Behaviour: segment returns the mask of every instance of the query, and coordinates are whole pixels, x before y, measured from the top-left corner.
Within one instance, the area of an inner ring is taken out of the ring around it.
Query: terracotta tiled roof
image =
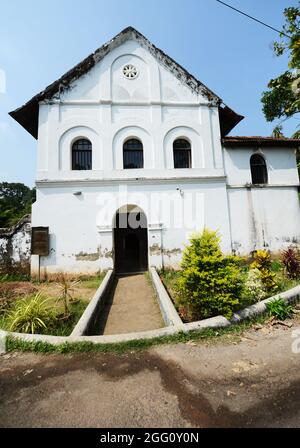
[[[280,138],[269,137],[257,136],[230,136],[222,139],[223,146],[228,147],[237,147],[235,148],[244,147],[262,147],[260,146],[269,147],[275,147],[300,148],[300,139]]]

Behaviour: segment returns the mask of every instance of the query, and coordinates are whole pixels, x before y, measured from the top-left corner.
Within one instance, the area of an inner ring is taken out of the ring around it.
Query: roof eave
[[[282,139],[278,138],[271,138],[267,137],[263,138],[247,137],[241,137],[237,136],[237,137],[226,137],[222,139],[222,145],[227,148],[239,149],[240,148],[256,148],[265,147],[278,148],[282,148],[293,149],[291,148],[300,149],[300,140],[296,139],[290,139],[286,138]]]

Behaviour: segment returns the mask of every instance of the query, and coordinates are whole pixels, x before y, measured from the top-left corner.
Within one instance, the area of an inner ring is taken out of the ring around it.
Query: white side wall
[[[295,149],[266,148],[258,150],[249,148],[233,149],[228,149],[224,150],[225,169],[228,180],[228,192],[232,242],[232,248],[238,254],[247,255],[255,249],[264,248],[277,252],[293,243],[300,244],[300,207],[298,193],[299,178],[296,164]],[[250,159],[252,154],[258,152],[265,158],[268,171],[268,185],[260,187],[251,185]]]
[[[251,148],[226,148],[224,151],[224,159],[225,169],[229,185],[242,186],[252,183],[250,167],[250,159],[253,154],[258,153],[264,157],[266,162],[268,173],[268,185],[287,185],[294,186],[299,184],[299,180],[296,160],[295,149],[283,148],[265,148],[261,149]]]

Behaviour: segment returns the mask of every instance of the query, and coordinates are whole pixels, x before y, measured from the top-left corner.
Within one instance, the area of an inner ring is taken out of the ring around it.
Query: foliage
[[[12,304],[13,300],[13,295],[11,291],[7,289],[0,289],[0,315],[5,315]]]
[[[266,305],[269,316],[273,316],[280,320],[284,320],[291,317],[293,313],[293,307],[289,305],[286,304],[282,298],[278,298],[278,299],[273,300]]]
[[[255,269],[260,269],[258,270],[265,269],[270,269],[271,265],[271,257],[269,253],[267,251],[263,250],[256,250],[254,254],[254,260],[251,264],[250,268]]]
[[[246,282],[245,283],[245,287],[247,298],[249,299],[250,303],[255,303],[264,299],[267,297],[267,293],[263,283],[262,280],[260,271],[256,268],[254,268],[249,270]]]
[[[97,276],[95,276],[83,277],[85,276],[79,277],[79,280],[81,284],[84,288],[93,289],[98,289],[100,285],[104,278],[105,274],[102,273]]]
[[[0,283],[13,282],[23,282],[28,281],[30,280],[30,276],[25,274],[3,274],[5,275],[0,275]]]
[[[283,251],[281,255],[281,259],[284,266],[287,274],[290,279],[296,279],[300,274],[300,256],[299,251],[296,247],[291,246],[290,247]]]
[[[49,334],[55,336],[70,336],[75,326],[78,322],[86,308],[88,304],[88,302],[84,300],[78,300],[78,301],[70,303],[70,310],[69,314],[66,319],[65,317],[57,314],[56,319],[51,326],[42,332],[44,334]]]
[[[274,42],[274,53],[278,56],[288,53],[289,59],[288,70],[276,78],[271,80],[268,85],[269,90],[264,92],[262,96],[263,111],[267,121],[273,121],[276,119],[286,119],[300,112],[300,1],[298,7],[289,7],[284,10],[285,23],[281,35],[281,42]],[[297,131],[293,137],[300,138],[300,131]]]
[[[193,235],[190,240],[190,245],[186,247],[183,255],[182,266],[182,272],[178,282],[178,292],[180,301],[180,305],[186,308],[188,314],[192,317],[198,319],[206,318],[221,314],[227,317],[231,317],[233,311],[239,308],[239,299],[242,288],[241,272],[236,258],[232,256],[224,256],[220,248],[220,239],[217,233],[206,229],[202,233]]]
[[[31,189],[23,184],[21,183],[12,183],[2,182],[0,185],[0,228],[4,227],[10,227],[16,224],[20,219],[26,215],[31,213],[31,206],[34,201],[36,197],[36,193],[35,188]]]
[[[57,285],[60,292],[59,300],[62,300],[64,307],[64,316],[66,316],[70,315],[70,302],[74,301],[73,294],[80,283],[80,281],[72,279],[72,278],[64,274],[60,274],[58,278],[58,281]]]
[[[271,270],[272,263],[270,254],[264,250],[257,250],[254,255],[254,260],[250,266],[250,269],[255,269],[259,270],[262,283],[266,293],[270,293],[274,292],[278,289],[276,282],[276,274],[273,272]]]
[[[283,131],[282,133],[283,129],[283,126],[281,125],[277,125],[274,129],[272,133],[272,137],[275,138],[284,138]]]
[[[41,332],[52,325],[53,325],[56,319],[55,313],[50,305],[49,300],[44,298],[40,292],[38,294],[21,299],[17,301],[8,316],[7,321],[9,331],[24,333],[29,333],[33,334]]]

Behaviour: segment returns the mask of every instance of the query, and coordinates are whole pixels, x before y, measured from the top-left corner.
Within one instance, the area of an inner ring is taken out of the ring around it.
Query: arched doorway
[[[114,237],[115,269],[117,273],[124,273],[143,272],[148,269],[148,243],[147,218],[142,210],[135,206],[125,206],[118,210],[115,218]]]

